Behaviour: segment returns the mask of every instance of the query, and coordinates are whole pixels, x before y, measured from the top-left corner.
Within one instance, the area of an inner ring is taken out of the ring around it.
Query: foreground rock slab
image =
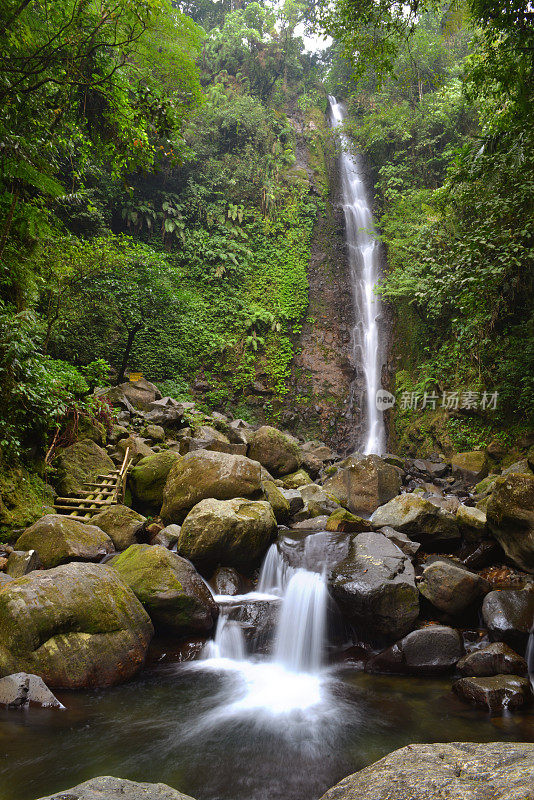
[[[147,649],[153,634],[153,626],[147,613],[132,591],[115,572],[102,565],[71,563],[45,571],[39,570],[7,583],[0,592],[0,675],[7,675],[21,671],[39,675],[49,686],[70,688],[103,687],[114,685],[132,677],[143,665]]]
[[[165,784],[142,783],[109,776],[102,776],[84,782],[70,789],[55,793],[39,800],[192,800],[194,799]]]
[[[534,744],[505,742],[491,743],[412,744],[400,749],[362,770],[347,777],[324,794],[322,800],[447,800],[525,800],[534,799]]]

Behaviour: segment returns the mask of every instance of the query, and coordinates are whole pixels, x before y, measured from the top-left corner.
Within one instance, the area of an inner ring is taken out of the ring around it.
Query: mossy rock
[[[173,523],[181,523],[191,508],[204,499],[213,498],[220,500],[258,495],[261,489],[261,467],[259,463],[244,456],[202,450],[188,453],[171,467],[164,489],[161,515],[166,524]]]
[[[515,564],[529,572],[534,573],[534,475],[528,474],[512,473],[498,479],[493,492],[489,499],[487,509],[487,523],[493,535],[501,545],[508,556]]]
[[[0,533],[4,539],[14,538],[17,534],[13,532],[25,528],[53,509],[54,493],[52,487],[45,483],[38,475],[21,465],[8,466],[0,460]]]
[[[266,480],[262,482],[262,487],[265,493],[267,501],[270,503],[278,523],[286,523],[290,516],[290,504],[288,499],[283,495],[278,486],[276,486],[274,482]]]
[[[95,481],[100,474],[106,475],[112,473],[115,469],[115,464],[104,450],[93,441],[89,439],[84,439],[64,449],[59,453],[54,462],[58,478],[57,485],[58,494],[62,496],[76,496],[84,488],[84,484]]]
[[[276,428],[267,425],[259,428],[252,436],[249,443],[249,457],[261,464],[275,476],[287,475],[296,471],[301,463],[301,455],[297,443],[291,438]]]
[[[302,486],[312,484],[313,482],[309,474],[304,470],[304,469],[300,469],[286,476],[284,476],[283,481],[285,487],[289,489],[297,489]]]
[[[113,559],[111,565],[128,585],[146,609],[156,627],[171,629],[176,633],[181,634],[196,632],[206,633],[212,630],[218,615],[218,608],[204,582],[191,563],[161,545],[134,544]]]
[[[91,518],[91,524],[97,526],[107,534],[112,540],[116,550],[125,550],[131,545],[137,542],[135,534],[142,523],[146,521],[146,517],[139,514],[127,506],[119,504],[115,504],[104,509],[96,515]]]
[[[331,514],[328,519],[325,528],[326,531],[352,532],[357,533],[369,531],[370,527],[369,521],[353,514],[346,509],[340,508]]]
[[[79,440],[90,439],[100,446],[106,445],[107,435],[106,429],[102,423],[82,413],[78,418],[78,422],[77,431]]]
[[[265,501],[250,501],[243,498],[236,498],[229,500],[204,499],[194,507],[183,522],[177,544],[177,552],[191,561],[201,570],[211,570],[219,565],[229,566],[249,571],[258,565],[277,529],[276,520],[271,505]]]
[[[159,511],[163,501],[163,491],[170,471],[174,464],[182,459],[178,453],[171,451],[166,451],[142,458],[129,474],[129,481],[134,499],[140,504]]]
[[[51,568],[70,561],[98,561],[104,556],[115,551],[112,540],[104,531],[92,524],[86,524],[70,517],[56,514],[48,514],[30,526],[17,540],[14,547],[18,550],[35,550],[42,566],[46,568]]]
[[[457,453],[451,457],[451,462],[453,474],[462,478],[470,483],[477,483],[487,476],[489,467],[486,451],[476,450]]]
[[[7,583],[0,592],[0,676],[22,671],[38,675],[50,686],[73,688],[106,687],[128,680],[142,667],[154,629],[148,615],[132,591],[115,572],[102,565],[71,563],[45,571],[39,570]]]

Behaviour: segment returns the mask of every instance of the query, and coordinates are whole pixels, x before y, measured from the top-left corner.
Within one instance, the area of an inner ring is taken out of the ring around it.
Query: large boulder
[[[486,514],[480,509],[460,504],[456,511],[456,521],[459,527],[460,531],[467,541],[478,541],[483,538],[486,532]]]
[[[177,544],[177,552],[194,563],[199,569],[208,570],[219,565],[250,569],[259,563],[277,529],[275,516],[269,503],[265,501],[250,501],[241,497],[223,501],[210,498],[200,502],[192,509],[183,522]]]
[[[292,438],[272,426],[262,426],[250,437],[248,456],[257,461],[274,475],[284,475],[295,472],[301,464],[301,457],[298,445]]]
[[[461,478],[471,485],[477,483],[488,475],[488,459],[485,451],[468,451],[453,455],[451,459],[451,464],[454,475]]]
[[[362,639],[399,638],[412,629],[419,614],[419,597],[415,582],[414,570],[411,561],[395,544],[379,533],[362,533],[353,538],[350,554],[334,568],[331,578],[332,592],[342,611]]]
[[[437,625],[430,626],[413,631],[391,647],[368,660],[365,669],[369,672],[375,672],[401,674],[431,675],[451,671],[462,657],[463,651],[462,641],[458,631],[450,627]]]
[[[304,502],[304,508],[298,512],[297,519],[311,518],[326,515],[330,515],[341,507],[335,496],[320,486],[314,483],[301,486],[299,490],[301,496]]]
[[[98,480],[98,476],[111,474],[115,469],[115,465],[106,452],[92,440],[86,439],[77,442],[61,451],[54,461],[58,479],[56,486],[59,496],[76,496],[84,488],[84,484]]]
[[[506,710],[520,708],[532,701],[532,689],[528,678],[515,675],[497,675],[489,677],[464,677],[454,682],[452,687],[455,693],[463,700],[472,704],[486,707],[491,712],[500,712]]]
[[[267,480],[262,482],[262,488],[265,494],[266,499],[270,503],[278,523],[286,523],[290,516],[290,502],[284,495],[278,486],[272,481]]]
[[[421,580],[418,585],[419,591],[437,608],[449,614],[456,614],[462,611],[473,603],[484,594],[488,593],[491,585],[477,574],[445,561],[435,561],[425,568]]]
[[[499,542],[508,556],[521,568],[534,574],[534,475],[522,474],[510,474],[499,479],[489,500],[487,508],[487,523],[493,535]]]
[[[411,744],[391,753],[384,758],[343,780],[324,794],[321,800],[439,800],[531,800],[534,781],[534,744],[508,742],[486,743]]]
[[[364,512],[371,513],[400,493],[400,477],[395,467],[387,463],[377,455],[371,455],[363,457],[351,456],[340,463],[335,474],[324,483],[325,490],[338,498],[341,505],[347,508],[353,513]]]
[[[144,411],[148,411],[154,401],[161,400],[162,396],[160,392],[155,385],[143,378],[136,381],[130,381],[120,384],[119,388],[132,406],[136,409]]]
[[[159,511],[163,501],[163,491],[170,471],[173,465],[182,459],[178,453],[171,451],[164,451],[159,453],[147,456],[141,459],[129,473],[129,482],[134,500],[144,506]]]
[[[520,652],[524,652],[528,641],[529,633],[532,627],[534,618],[534,592],[531,588],[521,590],[507,590],[493,591],[487,594],[482,605],[482,613],[483,619],[492,640],[505,642]]]
[[[41,565],[46,568],[51,568],[70,561],[98,561],[104,556],[115,551],[112,539],[104,531],[92,524],[86,524],[76,519],[56,514],[50,514],[43,517],[27,529],[18,539],[15,545],[17,550],[35,550],[37,554]]]
[[[451,513],[436,506],[427,500],[415,494],[404,494],[396,497],[376,510],[370,518],[374,528],[387,526],[406,534],[412,539],[421,543],[424,548],[438,549],[460,539],[460,533],[454,517]]]
[[[105,532],[112,540],[116,550],[125,550],[131,545],[137,542],[135,534],[137,530],[147,519],[128,507],[120,504],[115,504],[105,508],[91,518],[91,524],[95,525]]]
[[[40,799],[41,800],[192,800],[194,799],[165,784],[142,783],[109,776],[104,776],[91,779],[71,788]]]
[[[113,559],[111,567],[116,570],[124,582],[129,586],[148,612],[155,626],[170,629],[179,634],[191,632],[208,632],[212,630],[218,615],[218,610],[211,593],[200,576],[189,562],[160,545],[134,544]]]
[[[233,455],[212,451],[197,451],[187,454],[173,465],[170,471],[164,488],[161,515],[166,523],[181,523],[191,508],[204,499],[211,498],[226,500],[238,497],[250,497],[261,490],[261,467],[259,462],[246,457]]]
[[[143,665],[147,649],[153,634],[153,627],[149,617],[132,591],[115,572],[102,565],[71,563],[45,571],[35,571],[4,586],[0,592],[0,676],[22,671],[39,675],[50,686],[76,688],[109,686],[126,680],[133,676]]]
[[[482,677],[503,674],[523,675],[527,674],[527,662],[507,645],[501,642],[495,642],[483,648],[475,650],[467,655],[458,662],[457,668],[462,676],[475,676]]]

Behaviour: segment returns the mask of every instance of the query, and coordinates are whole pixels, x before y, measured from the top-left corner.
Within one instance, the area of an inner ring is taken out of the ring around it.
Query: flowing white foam
[[[226,615],[221,614],[218,620],[216,630],[215,639],[208,641],[204,647],[202,655],[204,659],[228,659],[238,661],[244,661],[246,654],[246,647],[243,632],[239,623],[229,620]]]
[[[317,673],[322,666],[325,646],[326,617],[328,594],[324,579],[320,574],[298,569],[289,582],[283,603],[281,617],[277,633],[274,660],[288,669],[298,672]]]
[[[358,160],[349,153],[347,137],[340,131],[342,150],[340,158],[340,171],[348,250],[355,319],[352,334],[353,358],[355,365],[361,365],[365,381],[365,427],[361,448],[365,454],[375,453],[381,454],[385,447],[385,431],[382,412],[377,410],[376,401],[377,391],[380,387],[380,379],[382,364],[379,336],[379,324],[381,313],[381,303],[374,291],[380,273],[378,241],[372,233],[373,219],[363,183]],[[329,96],[332,125],[335,129],[343,124],[344,114],[343,106],[334,97]]]
[[[269,593],[276,594],[280,596],[284,593],[288,583],[295,571],[284,559],[278,548],[277,544],[272,544],[268,550],[261,569],[258,581],[258,592]]]

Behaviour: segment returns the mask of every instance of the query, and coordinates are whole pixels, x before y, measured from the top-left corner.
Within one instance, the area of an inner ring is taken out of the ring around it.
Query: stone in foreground
[[[156,784],[130,781],[125,779],[108,776],[102,776],[84,782],[70,789],[57,792],[39,800],[192,800],[194,799],[165,784],[160,783]]]
[[[479,597],[489,592],[490,584],[477,574],[444,561],[436,561],[424,569],[422,579],[418,585],[419,591],[437,608],[449,614],[457,614],[473,604]]]
[[[10,708],[25,708],[31,705],[46,708],[56,708],[60,709],[65,708],[48,688],[41,677],[23,672],[19,672],[0,679],[0,706],[6,706]]]
[[[91,518],[91,524],[95,525],[105,532],[112,540],[116,550],[125,550],[131,545],[137,543],[136,534],[137,530],[147,518],[139,514],[127,506],[120,504],[115,504],[103,509]]]
[[[272,426],[262,426],[252,435],[249,445],[249,457],[259,462],[274,475],[286,475],[294,472],[300,467],[301,459],[298,445],[295,440]]]
[[[425,499],[413,494],[404,494],[396,497],[376,510],[370,518],[374,528],[387,526],[406,534],[412,539],[422,543],[423,547],[439,548],[447,545],[461,537],[455,518],[451,513],[437,507]]]
[[[516,709],[528,704],[532,701],[532,689],[529,680],[523,676],[511,675],[497,675],[488,677],[465,677],[453,683],[453,691],[464,701],[476,705],[485,707],[492,712],[498,712]]]
[[[446,744],[412,744],[398,750],[362,770],[347,777],[324,794],[322,800],[491,800],[534,800],[534,744],[508,742],[496,743],[468,743],[458,742]]]
[[[201,632],[211,632],[217,618],[218,610],[211,594],[200,576],[189,562],[160,545],[136,544],[114,558],[111,565],[133,592],[147,610],[156,627],[171,629],[176,633]]]
[[[533,623],[534,617],[534,590],[529,589],[509,590],[493,591],[487,594],[482,605],[482,613],[483,619],[492,640],[505,642],[513,648],[520,652],[524,652]]]
[[[99,561],[102,557],[115,551],[112,540],[109,535],[95,525],[84,523],[70,517],[57,514],[50,514],[43,517],[32,525],[20,536],[15,545],[17,550],[35,550],[42,566],[46,568],[51,568],[70,561]]]
[[[40,570],[7,583],[0,592],[0,675],[7,675],[22,671],[39,675],[49,686],[70,688],[103,687],[114,685],[130,678],[142,667],[153,632],[153,626],[147,613],[132,591],[115,572],[102,565],[71,563],[45,571]]]

